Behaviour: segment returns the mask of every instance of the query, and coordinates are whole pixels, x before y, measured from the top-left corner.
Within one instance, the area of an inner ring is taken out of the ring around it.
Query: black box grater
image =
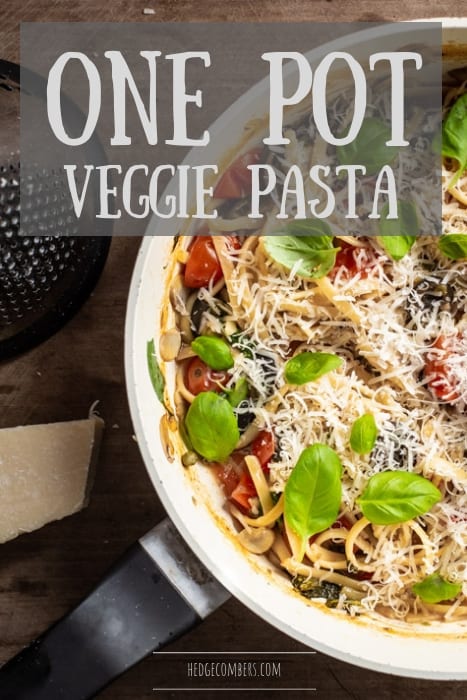
[[[0,60],[0,358],[5,358],[24,351],[41,342],[57,331],[79,308],[92,291],[102,271],[109,250],[111,236],[93,236],[80,229],[81,224],[71,213],[71,203],[65,195],[65,181],[58,171],[28,170],[26,182],[28,196],[21,212],[21,226],[29,235],[20,235],[20,155],[19,151],[20,69],[18,65]]]

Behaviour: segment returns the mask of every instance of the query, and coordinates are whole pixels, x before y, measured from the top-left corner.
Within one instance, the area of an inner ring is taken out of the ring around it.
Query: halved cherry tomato
[[[228,372],[211,370],[199,357],[195,357],[189,362],[186,372],[186,385],[189,391],[196,396],[202,392],[209,391],[220,392],[228,380],[229,376]]]
[[[367,278],[376,264],[378,258],[378,254],[372,247],[365,248],[353,246],[343,241],[339,241],[339,245],[340,249],[336,256],[336,261],[333,269],[329,272],[328,276],[333,280],[339,271],[343,268],[343,273],[346,278],[350,279],[359,274],[360,278]]]
[[[189,256],[185,267],[184,282],[187,287],[196,288],[207,287],[211,281],[214,285],[222,276],[222,269],[211,236],[207,235],[200,235],[195,237],[193,242],[189,250]],[[235,235],[225,235],[226,244],[229,249],[239,249],[242,245],[240,239]]]
[[[249,499],[256,497],[257,493],[253,482],[244,461],[244,454],[237,452],[231,454],[226,463],[222,464],[214,464],[213,468],[218,479],[227,498],[232,501],[243,510],[247,512],[251,510]]]
[[[252,454],[257,457],[263,470],[268,470],[268,464],[275,452],[275,439],[273,433],[267,430],[261,430],[252,443],[251,448]]]
[[[258,148],[254,148],[236,159],[233,163],[223,175],[217,185],[214,191],[214,197],[224,199],[233,199],[246,196],[251,190],[252,173],[246,166],[259,163],[262,149]]]
[[[256,497],[257,493],[253,482],[248,472],[244,470],[237,485],[230,495],[230,499],[247,511],[251,510],[250,499]]]
[[[460,356],[459,347],[460,334],[448,336],[440,335],[433,344],[432,350],[428,353],[424,371],[425,376],[428,380],[428,384],[435,397],[446,403],[453,403],[458,400],[461,396],[458,389],[458,380],[450,368],[450,362],[454,356]]]
[[[212,467],[218,480],[221,485],[226,497],[229,498],[239,483],[240,478],[246,467],[243,454],[233,452],[225,463],[214,463]]]
[[[188,260],[185,267],[184,282],[187,287],[196,288],[207,287],[210,282],[215,283],[222,277],[222,269],[213,244],[211,236],[196,236],[190,248]]]

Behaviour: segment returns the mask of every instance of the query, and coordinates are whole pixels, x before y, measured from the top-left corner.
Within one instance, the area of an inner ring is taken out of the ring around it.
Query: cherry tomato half
[[[221,485],[226,497],[247,513],[251,510],[249,499],[256,497],[257,493],[253,482],[245,464],[243,454],[233,452],[225,464],[214,464],[213,468],[217,478]]]
[[[214,463],[212,466],[217,479],[222,487],[223,490],[226,497],[229,498],[239,483],[240,478],[246,467],[243,454],[234,452],[229,457],[225,463]]]
[[[196,288],[207,287],[210,282],[215,283],[222,277],[222,269],[210,236],[196,236],[190,248],[188,260],[185,267],[184,282],[187,287]]]
[[[461,397],[458,388],[458,380],[450,368],[450,362],[454,356],[460,356],[459,345],[460,336],[457,334],[449,336],[439,336],[432,346],[432,350],[428,353],[424,371],[425,376],[428,380],[428,384],[434,396],[440,400],[447,403],[453,403]]]
[[[364,278],[368,277],[379,256],[375,250],[371,248],[364,248],[353,246],[340,240],[339,245],[340,249],[336,256],[336,261],[334,267],[330,272],[328,276],[333,280],[339,271],[343,268],[343,274],[348,280],[359,274],[360,278]]]
[[[185,267],[184,282],[187,287],[196,288],[206,287],[212,282],[214,285],[222,276],[222,269],[211,236],[207,235],[201,235],[195,237],[193,242],[189,250],[189,256]],[[240,248],[242,244],[238,236],[223,234],[229,250]]]
[[[246,511],[251,511],[250,499],[256,497],[257,493],[252,479],[248,472],[244,470],[237,485],[230,495],[230,499]]]
[[[256,456],[263,469],[268,467],[267,466],[275,452],[275,439],[273,433],[267,430],[261,430],[252,443],[251,448],[252,454]]]
[[[215,371],[208,367],[199,357],[195,357],[189,362],[186,372],[186,385],[189,391],[196,396],[202,392],[209,391],[220,392],[227,381],[229,377],[228,373],[223,371]]]
[[[246,196],[251,190],[252,175],[247,166],[258,163],[261,155],[261,148],[255,148],[237,158],[220,179],[214,191],[214,197],[224,199],[233,199]]]

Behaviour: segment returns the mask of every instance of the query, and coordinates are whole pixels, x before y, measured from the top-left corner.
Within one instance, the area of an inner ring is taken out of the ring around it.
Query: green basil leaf
[[[359,454],[367,454],[371,452],[375,444],[378,433],[378,431],[374,417],[372,414],[364,414],[354,422],[351,430],[350,441],[350,445],[353,451]]]
[[[450,233],[442,236],[439,240],[439,248],[443,253],[447,257],[454,260],[459,260],[467,258],[467,234],[457,233]]]
[[[441,499],[441,493],[429,480],[421,476],[408,472],[395,470],[397,471],[387,471],[375,474],[370,478],[364,491],[357,501],[362,513],[371,522],[378,525],[400,524],[429,511],[433,505]]]
[[[334,354],[319,352],[315,352],[303,351],[286,362],[284,370],[284,376],[288,384],[301,385],[313,381],[342,365],[342,359]]]
[[[291,222],[286,227],[286,233],[292,235],[277,235],[264,237],[264,243],[266,251],[271,258],[289,270],[293,268],[298,264],[296,271],[297,275],[307,278],[320,278],[325,276],[334,266],[338,249],[333,246],[333,237],[329,225],[324,221],[312,219]]]
[[[437,603],[455,598],[462,590],[462,583],[450,583],[440,576],[439,573],[434,573],[412,586],[413,592],[423,601],[429,603]]]
[[[377,173],[384,165],[388,165],[394,160],[398,153],[398,148],[393,146],[387,146],[385,143],[391,139],[391,132],[390,128],[377,119],[371,117],[364,120],[357,136],[352,142],[346,145],[336,147],[336,151],[339,162],[343,165],[353,165],[357,164],[365,166],[366,170],[366,174],[371,175]]]
[[[301,559],[303,556],[307,539],[313,535],[326,529],[335,521],[338,515],[342,496],[341,476],[342,472],[342,466],[338,455],[328,446],[316,443],[302,452],[286,484],[284,491],[284,516],[288,525],[302,539],[302,546]]]
[[[248,383],[245,377],[240,377],[236,383],[233,389],[223,389],[227,396],[227,399],[232,407],[238,407],[241,402],[245,400],[248,396],[249,390]]]
[[[236,418],[232,407],[228,401],[214,392],[202,392],[196,396],[189,408],[185,420],[185,425],[194,450],[209,461],[215,461],[224,462],[235,448],[240,436]]]
[[[442,155],[457,160],[459,167],[456,173],[449,183],[448,187],[452,187],[456,182],[467,166],[467,131],[466,127],[467,119],[467,93],[459,97],[451,108],[443,124],[442,131]]]
[[[224,339],[213,336],[199,336],[191,343],[191,347],[198,357],[202,360],[211,368],[218,371],[229,369],[233,367],[234,362],[230,347]]]
[[[417,213],[415,206],[412,202],[402,201],[397,202],[398,219],[388,219],[389,207],[388,203],[385,204],[381,212],[380,227],[380,235],[378,239],[392,259],[397,261],[402,259],[411,249],[419,232],[419,225]]]
[[[164,397],[165,380],[157,361],[157,357],[155,351],[155,347],[154,340],[152,340],[147,342],[147,361],[148,369],[151,381],[156,394],[160,402],[165,406]]]

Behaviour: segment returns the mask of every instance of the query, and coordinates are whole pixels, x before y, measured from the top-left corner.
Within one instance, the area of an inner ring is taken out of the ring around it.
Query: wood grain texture
[[[91,503],[84,512],[3,545],[0,561],[0,662],[4,662],[82,598],[125,548],[163,517],[163,510],[149,482],[132,433],[124,382],[123,359],[123,333],[126,301],[132,268],[139,243],[137,239],[115,238],[105,270],[95,292],[77,316],[53,338],[28,354],[0,365],[0,422],[5,426],[80,418],[86,416],[91,404],[97,400],[107,427]],[[345,0],[286,0],[275,1],[165,0],[54,0],[3,0],[0,7],[0,57],[19,61],[19,23],[27,21],[202,21],[397,20],[459,13],[458,3],[429,0],[356,2]],[[324,700],[387,700],[401,697],[451,700],[467,696],[467,683],[440,683],[397,678],[362,670],[320,654],[301,661],[308,664],[308,683],[318,691],[308,696]],[[305,648],[283,635],[232,599],[199,627],[169,647],[172,651],[245,650],[293,651]],[[98,696],[104,700],[147,700],[154,698],[202,697],[207,700],[232,697],[258,698],[258,692],[153,693],[153,687],[176,687],[186,680],[186,657],[148,658]],[[154,8],[155,15],[143,15],[144,7]],[[287,698],[306,697],[301,693],[287,693]],[[273,697],[285,697],[285,693],[276,692]]]

